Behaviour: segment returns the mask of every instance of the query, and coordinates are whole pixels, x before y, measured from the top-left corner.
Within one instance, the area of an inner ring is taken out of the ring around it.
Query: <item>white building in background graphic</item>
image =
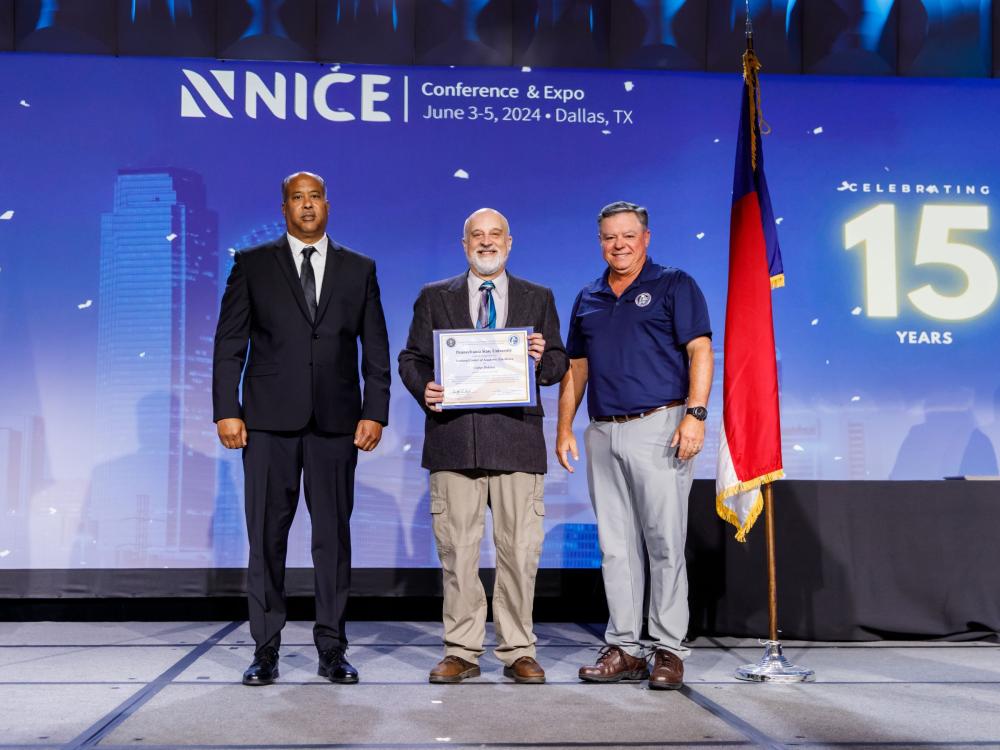
[[[43,488],[46,481],[44,460],[45,452],[44,422],[40,416],[8,417],[0,424],[0,567],[8,568],[29,567],[31,562],[29,536],[31,505],[31,498]],[[60,539],[52,542],[61,544],[64,540]]]
[[[27,513],[31,495],[42,486],[44,472],[43,459],[45,446],[44,423],[39,415],[15,418],[7,418],[0,425],[0,511],[5,515]]]
[[[211,364],[218,268],[216,216],[207,209],[202,177],[190,171],[169,168],[152,170],[121,170],[116,178],[113,210],[102,216],[101,227],[96,434],[99,454],[107,460],[95,467],[82,518],[82,536],[100,540],[89,553],[83,544],[84,563],[109,566],[204,565],[209,562],[215,479],[214,452],[215,437],[211,405]]]

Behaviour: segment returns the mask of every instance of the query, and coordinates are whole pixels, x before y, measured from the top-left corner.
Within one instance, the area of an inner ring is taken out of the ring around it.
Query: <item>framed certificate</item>
[[[535,361],[528,353],[528,335],[534,332],[532,327],[523,328],[434,330],[435,381],[444,387],[444,400],[441,405],[442,409],[526,406],[536,405]]]

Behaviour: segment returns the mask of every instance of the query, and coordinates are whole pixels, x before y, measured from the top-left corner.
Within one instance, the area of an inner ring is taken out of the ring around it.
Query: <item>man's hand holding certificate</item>
[[[544,340],[529,327],[525,328],[450,330],[434,330],[435,381],[443,390],[438,409],[523,406],[531,406],[536,404],[535,365],[544,348]]]

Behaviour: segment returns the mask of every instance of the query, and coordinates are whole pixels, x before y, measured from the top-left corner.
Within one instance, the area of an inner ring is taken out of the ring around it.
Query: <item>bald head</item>
[[[463,236],[469,238],[470,226],[479,218],[497,220],[502,226],[505,232],[509,233],[509,224],[505,216],[495,209],[485,207],[477,210],[470,215],[466,220],[463,227]]]
[[[464,234],[462,242],[470,268],[482,279],[491,279],[503,273],[512,244],[508,221],[500,212],[490,208],[481,208],[470,215],[466,220],[464,226]]]

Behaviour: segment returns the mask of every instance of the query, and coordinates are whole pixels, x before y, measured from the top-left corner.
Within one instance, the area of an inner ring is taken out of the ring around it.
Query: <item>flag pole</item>
[[[764,654],[758,662],[741,666],[735,672],[735,678],[746,681],[784,683],[811,682],[816,678],[813,670],[790,663],[783,653],[782,645],[778,638],[777,615],[777,581],[775,556],[773,496],[773,484],[769,482],[762,485],[764,507],[768,586],[769,639],[763,642]]]
[[[785,683],[807,682],[816,679],[813,670],[790,663],[782,653],[782,645],[778,638],[777,597],[777,583],[775,545],[773,482],[767,480],[761,487],[765,518],[766,556],[767,561],[769,638],[763,642],[764,654],[757,663],[744,665],[735,670],[735,678],[746,681]],[[751,87],[750,93],[752,144],[752,152],[756,154],[757,148],[759,109],[759,92],[756,71],[760,67],[753,50],[753,34],[749,0],[746,0],[746,42],[747,50],[744,63],[744,73],[747,85]],[[753,168],[757,168],[755,158]]]
[[[766,552],[767,556],[768,588],[769,641],[778,641],[777,614],[777,584],[775,552],[773,503],[773,484],[769,482],[764,484],[762,488],[765,512]]]

